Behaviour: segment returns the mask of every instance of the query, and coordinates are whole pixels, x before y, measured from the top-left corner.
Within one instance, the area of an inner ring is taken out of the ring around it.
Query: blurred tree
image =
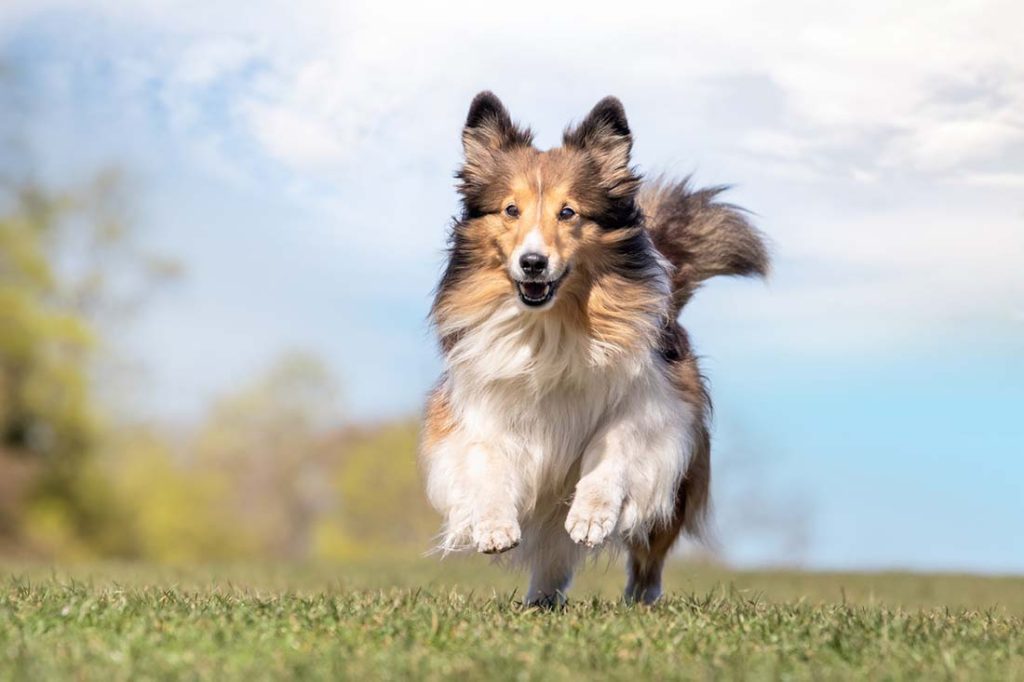
[[[124,315],[139,304],[154,285],[177,272],[171,263],[145,255],[135,244],[134,233],[120,211],[122,180],[116,171],[104,171],[80,187],[66,191],[48,190],[28,180],[0,182],[0,445],[5,461],[0,468],[19,472],[21,484],[0,507],[0,532],[10,536],[23,524],[46,549],[75,547],[77,542],[109,553],[130,551],[125,537],[107,530],[118,513],[90,459],[103,429],[94,400],[92,374],[99,346],[97,330],[115,316]],[[26,504],[31,507],[29,517],[20,517]],[[28,460],[16,465],[10,459]]]
[[[416,453],[419,434],[419,423],[410,420],[387,424],[372,428],[350,429],[332,441],[329,447],[339,453],[332,478],[335,506],[322,518],[316,533],[316,554],[322,558],[342,559],[393,554],[415,555],[431,549],[433,537],[440,527],[440,520],[427,502],[417,467]]]
[[[132,191],[122,174],[111,168],[63,189],[32,181],[32,88],[0,63],[0,306],[0,553],[17,546],[54,556],[125,555],[174,562],[243,557],[336,558],[426,549],[437,524],[422,496],[415,465],[416,426],[408,421],[338,435],[338,387],[321,361],[307,354],[290,353],[246,386],[216,402],[198,429],[177,429],[173,437],[159,428],[127,425],[112,408],[110,350],[105,344],[117,327],[141,309],[158,286],[178,274],[177,264],[150,254],[140,247],[139,222],[130,212]]]
[[[315,525],[318,517],[331,503],[331,491],[328,476],[330,454],[322,446],[325,432],[338,421],[338,387],[324,364],[313,355],[292,352],[278,360],[266,374],[240,390],[219,400],[201,430],[196,450],[199,467],[211,469],[224,480],[231,481],[220,512],[243,520],[244,530],[256,537],[261,554],[285,559],[302,559],[309,555]]]
[[[214,471],[187,464],[173,446],[176,439],[154,427],[119,428],[109,441],[106,460],[110,477],[121,504],[128,513],[124,527],[129,534],[136,538],[138,555],[148,560],[181,564],[252,556],[258,553],[258,537],[243,519],[224,508],[223,501],[232,494],[234,479]]]
[[[97,407],[94,371],[101,348],[101,331],[113,320],[137,308],[157,284],[176,274],[175,264],[146,254],[139,246],[138,223],[129,217],[125,178],[114,168],[98,172],[75,186],[59,189],[32,181],[33,160],[31,138],[32,86],[0,61],[0,191],[0,536],[29,541],[42,551],[126,553],[132,551],[132,540],[117,528],[121,516],[105,475],[94,456],[106,429]]]
[[[81,507],[73,480],[95,438],[99,424],[88,400],[88,361],[95,343],[91,326],[65,298],[58,273],[51,261],[53,243],[59,239],[60,216],[69,209],[69,197],[45,193],[37,187],[26,185],[4,194],[4,206],[12,206],[0,219],[0,441],[7,453],[33,459],[34,469],[40,473],[33,491],[20,491],[42,497],[59,491],[72,507]],[[95,519],[75,514],[85,528],[93,527]],[[13,531],[14,520],[9,518],[5,525]]]
[[[16,192],[14,209],[0,217],[0,382],[0,436],[6,448],[42,455],[56,451],[78,452],[89,439],[94,424],[86,403],[86,360],[93,344],[93,334],[87,321],[62,299],[60,286],[47,249],[56,237],[58,217],[66,207],[66,198],[48,195],[29,185]]]

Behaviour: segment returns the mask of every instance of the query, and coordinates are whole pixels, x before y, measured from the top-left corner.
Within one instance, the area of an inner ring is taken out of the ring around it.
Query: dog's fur
[[[498,98],[485,91],[473,100],[462,135],[466,161],[457,174],[464,212],[453,228],[448,264],[436,293],[432,313],[447,368],[428,401],[421,453],[430,501],[445,516],[442,549],[506,553],[532,570],[527,603],[561,603],[575,567],[589,548],[608,543],[626,546],[630,558],[626,599],[651,603],[660,595],[662,562],[681,531],[700,537],[707,510],[710,478],[709,397],[688,338],[675,319],[701,281],[716,275],[765,275],[769,266],[765,244],[738,208],[715,201],[722,188],[691,191],[686,182],[643,182],[630,163],[632,137],[621,103],[615,98],[602,99],[579,125],[565,131],[563,146],[543,152],[533,147],[531,132],[514,124]],[[522,258],[531,253],[547,258],[543,272],[527,271]]]

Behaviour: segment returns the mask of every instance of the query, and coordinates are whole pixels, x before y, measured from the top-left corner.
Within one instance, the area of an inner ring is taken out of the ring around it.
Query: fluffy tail
[[[766,276],[769,270],[769,254],[763,235],[751,225],[742,209],[732,205],[716,201],[717,196],[727,188],[722,186],[692,190],[687,178],[677,183],[659,179],[643,184],[638,199],[646,220],[646,224],[656,248],[675,266],[672,278],[674,313],[678,313],[703,281],[717,275]]]

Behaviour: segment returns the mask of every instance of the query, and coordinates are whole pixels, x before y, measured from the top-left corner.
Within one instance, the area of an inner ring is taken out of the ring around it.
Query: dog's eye
[[[558,215],[559,220],[565,221],[570,219],[576,215],[576,212],[572,209],[568,207],[563,207]]]
[[[505,214],[510,217],[515,218],[519,217],[520,213],[518,207],[513,204],[509,204],[505,209]]]

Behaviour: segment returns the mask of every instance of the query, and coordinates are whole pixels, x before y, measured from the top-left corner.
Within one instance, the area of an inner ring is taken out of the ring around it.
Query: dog
[[[456,174],[463,212],[453,223],[446,267],[437,288],[430,316],[444,357],[445,371],[428,398],[419,454],[429,500],[445,519],[439,547],[444,551],[471,550],[489,554],[503,553],[532,572],[525,602],[531,605],[562,605],[576,566],[594,547],[611,546],[628,552],[627,601],[651,604],[659,598],[665,557],[681,533],[702,538],[708,509],[710,476],[710,398],[685,330],[675,320],[701,282],[716,275],[767,276],[770,261],[764,239],[739,208],[716,200],[724,187],[692,190],[688,182],[644,181],[631,164],[632,135],[621,102],[612,96],[601,100],[578,125],[565,129],[562,146],[543,152],[534,147],[532,131],[515,123],[494,93],[482,92],[472,101],[462,134],[464,162]]]

